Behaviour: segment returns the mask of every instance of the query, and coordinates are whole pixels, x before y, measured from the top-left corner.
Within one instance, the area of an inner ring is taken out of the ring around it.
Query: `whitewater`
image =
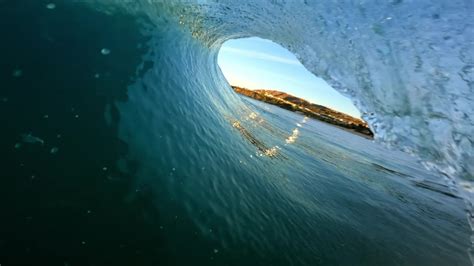
[[[39,1],[0,1],[1,66],[2,176],[0,183],[2,215],[0,245],[0,264],[28,264],[39,261],[52,265],[378,265],[471,265],[472,249],[473,159],[474,107],[474,29],[472,1],[246,1],[59,0]],[[254,36],[270,40],[292,51],[306,68],[353,101],[376,136],[373,142],[307,118],[238,96],[232,90],[217,65],[217,54],[226,40]]]

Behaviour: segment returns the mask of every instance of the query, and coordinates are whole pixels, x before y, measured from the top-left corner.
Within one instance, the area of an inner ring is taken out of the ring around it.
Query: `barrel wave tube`
[[[5,126],[0,130],[4,178],[0,178],[0,264],[97,265],[472,265],[474,249],[474,16],[473,0],[359,0],[323,1],[301,0],[207,0],[168,1],[144,0],[70,0],[0,1],[0,34],[7,37],[0,42],[0,119]],[[218,66],[218,52],[227,40],[254,37],[273,41],[293,53],[306,69],[352,100],[374,134],[374,141],[350,135],[296,113],[266,112],[270,109],[234,93]],[[434,181],[420,188],[421,176]],[[292,122],[281,122],[282,116]]]
[[[206,59],[192,65],[206,63],[210,69],[216,68],[216,55],[220,47],[226,40],[252,36],[256,36],[274,41],[293,52],[310,72],[328,81],[335,89],[352,99],[375,134],[376,141],[411,154],[423,162],[428,169],[441,172],[458,192],[463,194],[471,207],[474,175],[473,139],[474,127],[473,79],[474,71],[474,23],[470,15],[474,7],[471,1],[401,1],[251,1],[178,1],[174,3],[150,1],[137,1],[133,4],[110,0],[93,2],[97,7],[107,9],[146,15],[150,20],[162,26],[164,16],[178,24],[181,30],[207,47],[207,51],[195,51],[206,54]],[[213,71],[214,79],[223,79],[218,71]],[[186,50],[186,43],[182,42],[177,49]],[[180,60],[193,60],[188,57]]]

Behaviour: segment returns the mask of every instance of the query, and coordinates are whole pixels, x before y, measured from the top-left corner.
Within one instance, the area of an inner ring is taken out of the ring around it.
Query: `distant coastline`
[[[231,86],[235,92],[250,98],[274,105],[287,110],[295,112],[299,112],[309,117],[346,129],[351,132],[369,138],[373,138],[373,134],[366,122],[362,120],[321,105],[313,104],[305,100],[286,93],[274,90],[251,90],[236,86]]]

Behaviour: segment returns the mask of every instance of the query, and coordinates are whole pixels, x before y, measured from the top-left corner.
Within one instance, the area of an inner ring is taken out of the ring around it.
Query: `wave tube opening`
[[[230,85],[252,90],[274,90],[290,94],[313,103],[322,105],[350,115],[354,117],[361,117],[360,113],[350,100],[343,96],[332,88],[323,80],[315,76],[305,68],[293,54],[279,45],[269,40],[261,39],[257,37],[234,39],[225,42],[219,50],[218,61],[219,66]]]

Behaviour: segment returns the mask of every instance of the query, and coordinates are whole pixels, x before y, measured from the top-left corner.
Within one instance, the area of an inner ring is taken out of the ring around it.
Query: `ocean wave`
[[[388,1],[375,4],[370,1],[176,1],[70,0],[74,5],[93,9],[107,15],[122,14],[132,15],[140,26],[140,34],[149,38],[140,45],[145,48],[134,76],[122,75],[121,66],[135,67],[132,60],[107,61],[119,56],[134,58],[139,49],[130,52],[117,45],[121,39],[115,35],[105,39],[100,36],[108,29],[86,31],[97,39],[96,47],[87,46],[89,36],[70,36],[58,30],[56,37],[66,43],[70,39],[85,42],[70,49],[59,43],[51,47],[80,54],[69,61],[85,64],[82,58],[94,59],[93,69],[75,68],[65,74],[85,80],[84,84],[121,101],[106,100],[105,119],[111,127],[104,127],[119,136],[110,146],[118,150],[109,163],[134,177],[126,184],[137,187],[125,201],[137,203],[138,215],[147,221],[163,220],[172,228],[181,217],[159,219],[153,210],[192,216],[201,234],[226,246],[249,240],[255,250],[270,250],[278,242],[279,248],[293,252],[288,258],[299,258],[298,252],[304,249],[308,255],[296,264],[315,262],[313,254],[322,254],[312,242],[327,239],[344,240],[343,235],[332,235],[327,232],[343,232],[364,245],[377,238],[369,247],[376,247],[382,242],[372,226],[387,232],[394,228],[402,228],[406,237],[422,232],[427,239],[414,237],[414,241],[437,251],[439,241],[448,243],[439,249],[460,251],[457,238],[462,232],[436,232],[438,223],[424,224],[429,219],[460,229],[456,216],[432,208],[429,201],[419,203],[411,188],[404,190],[404,185],[388,185],[364,174],[364,169],[373,170],[373,164],[357,161],[352,153],[318,150],[308,145],[283,145],[283,141],[303,141],[307,134],[298,139],[299,127],[294,128],[290,137],[282,130],[260,119],[260,115],[249,111],[245,102],[231,91],[217,64],[217,54],[222,44],[229,39],[254,36],[274,41],[293,52],[308,70],[326,80],[337,90],[352,99],[375,134],[375,140],[392,148],[408,152],[422,160],[427,168],[444,174],[453,190],[458,190],[472,208],[473,152],[473,45],[472,4],[468,1]],[[83,145],[75,145],[73,140],[93,138],[80,130],[89,126],[87,119],[92,119],[94,112],[88,110],[88,99],[79,98],[81,108],[69,110],[58,102],[51,103],[62,111],[48,112],[48,124],[55,129],[32,130],[38,122],[30,119],[19,127],[17,141],[55,145],[50,153],[48,145],[15,145],[14,152],[41,152],[40,148],[48,148],[47,156],[56,159],[71,146],[80,151]],[[322,169],[319,159],[301,164],[298,146],[333,163],[331,184],[323,174],[317,181],[302,180],[303,185],[295,185],[288,176],[295,170],[303,176],[312,176]],[[126,178],[116,173],[109,173],[113,167],[94,157],[85,168],[98,169],[98,176],[110,181]],[[33,70],[11,64],[9,71],[14,82],[24,82],[34,75]],[[363,206],[367,212],[377,210],[378,217],[391,225],[352,220]],[[425,254],[403,240],[395,244],[406,254],[419,255],[434,261],[439,254]],[[379,190],[397,195],[397,202],[364,198],[366,192],[379,199]],[[38,82],[46,81],[76,88],[72,82],[40,72],[50,79],[34,78]],[[80,160],[107,150],[98,140],[92,151],[78,152]],[[60,2],[41,6],[48,15],[61,13],[64,6]],[[46,26],[41,29],[42,42],[55,43]],[[210,216],[233,229],[225,232],[214,227]],[[399,172],[380,166],[378,171],[386,176],[400,176]],[[281,243],[269,237],[266,223],[273,225]],[[410,202],[406,213],[390,207],[400,202]],[[414,218],[413,224],[403,224],[414,213],[423,215],[423,223]],[[323,202],[316,196],[336,193],[334,201]],[[322,239],[309,239],[305,232],[322,225],[321,231],[310,233]],[[446,255],[445,262],[458,261],[462,254]],[[295,250],[290,239],[294,234],[302,244]],[[61,118],[74,130],[53,124]],[[151,207],[142,202],[153,196],[158,197]],[[111,80],[109,72],[114,72],[115,84],[106,86],[104,81]],[[294,160],[275,160],[290,152]],[[310,123],[305,117],[300,123],[305,131]],[[20,135],[30,130],[42,138]],[[404,264],[402,259],[391,253],[394,263]],[[78,24],[80,12],[69,11]],[[152,189],[143,184],[160,179]],[[362,198],[360,202],[349,201],[352,194]],[[128,89],[123,95],[114,91],[119,87]],[[251,162],[269,160],[264,167]],[[354,189],[342,185],[350,178]],[[314,195],[304,189],[309,187],[321,194]],[[51,166],[62,176],[67,171]],[[63,136],[64,144],[55,137],[59,132]],[[260,156],[248,154],[249,146]],[[94,179],[86,186],[100,186]],[[208,172],[222,178],[206,178]],[[291,169],[286,173],[277,172],[278,168]],[[322,247],[336,254],[341,250]],[[130,37],[130,28],[120,24]],[[445,200],[454,206],[454,196]],[[341,225],[342,231],[334,229],[332,224]],[[151,230],[161,227],[149,222]],[[287,220],[280,218],[292,215],[297,218]],[[59,24],[53,18],[47,26]],[[291,201],[280,200],[286,193]],[[268,215],[265,210],[271,210],[278,215]],[[325,223],[314,223],[315,216]],[[370,258],[371,254],[362,254],[360,258]],[[59,96],[56,90],[49,100]],[[55,51],[45,44],[45,51]],[[283,204],[274,207],[272,200]],[[389,233],[382,237],[397,238]],[[249,178],[237,179],[241,175]]]
[[[351,97],[376,134],[376,140],[395,148],[409,150],[421,158],[434,163],[434,167],[450,176],[473,180],[472,162],[473,158],[472,138],[473,126],[472,81],[473,27],[468,11],[472,9],[468,0],[448,3],[434,3],[430,1],[373,3],[342,1],[337,3],[280,1],[238,1],[223,1],[200,4],[192,1],[164,3],[160,1],[137,1],[133,3],[109,0],[97,2],[117,5],[129,11],[148,14],[153,19],[158,19],[157,8],[164,8],[176,19],[182,28],[210,48],[208,63],[215,65],[217,60],[213,56],[227,39],[251,36],[256,36],[271,40],[294,52],[303,64],[316,75],[325,79],[335,88],[345,95]]]
[[[474,130],[473,47],[474,26],[471,18],[472,4],[468,1],[388,1],[383,3],[343,1],[332,2],[320,1],[213,1],[206,2],[182,1],[171,2],[141,1],[131,2],[116,0],[91,2],[110,12],[116,8],[137,14],[144,14],[159,27],[163,24],[163,19],[174,21],[184,34],[174,48],[185,53],[169,57],[173,62],[188,61],[184,73],[191,72],[195,74],[179,77],[184,79],[201,80],[203,74],[196,70],[202,69],[213,70],[207,76],[216,83],[207,85],[208,93],[215,96],[224,81],[217,65],[216,55],[222,43],[229,39],[252,36],[256,36],[276,42],[294,53],[307,69],[325,80],[337,90],[352,99],[375,134],[375,140],[392,148],[411,153],[433,171],[438,171],[448,177],[453,186],[453,190],[459,190],[468,201],[473,202],[471,182],[474,178],[473,134]],[[186,38],[197,39],[202,47],[188,47]],[[463,180],[460,187],[456,185],[457,179]],[[213,102],[221,101],[211,97]],[[221,104],[218,108],[229,104]]]

